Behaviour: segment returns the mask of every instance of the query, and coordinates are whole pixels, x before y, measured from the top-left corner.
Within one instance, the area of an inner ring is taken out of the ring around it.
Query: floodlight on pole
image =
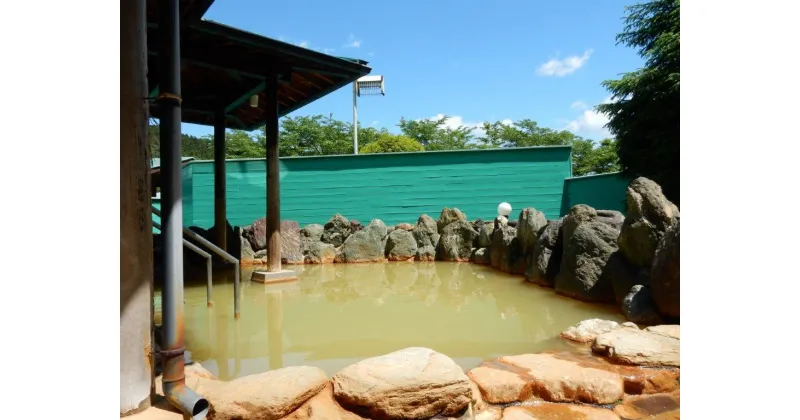
[[[380,75],[370,75],[361,77],[353,83],[353,134],[354,154],[358,154],[358,124],[357,101],[357,97],[362,96],[367,96],[378,95],[385,96],[384,76]]]

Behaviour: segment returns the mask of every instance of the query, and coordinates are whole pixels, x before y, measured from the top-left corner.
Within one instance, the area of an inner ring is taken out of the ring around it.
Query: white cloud
[[[584,52],[582,56],[572,55],[560,60],[556,59],[552,59],[540,66],[537,70],[537,74],[544,76],[552,76],[561,77],[573,73],[584,65],[589,59],[594,50],[590,49]]]
[[[604,127],[609,121],[608,116],[593,109],[583,108],[581,115],[567,123],[565,129],[580,135],[584,135],[595,136],[601,138],[609,137],[611,133]],[[615,101],[610,95],[601,101],[601,103],[610,103]],[[576,109],[575,104],[579,102],[584,105],[582,101],[576,101],[571,108]]]
[[[572,108],[570,109],[576,109],[583,110],[588,109],[588,105],[583,101],[581,100],[577,100],[572,103],[570,107]]]
[[[304,40],[297,44],[299,46],[303,48],[308,48],[309,44],[309,42]]]
[[[476,122],[470,121],[466,121],[460,116],[448,116],[448,118],[444,125],[446,127],[454,130],[461,126],[473,129],[472,135],[478,137],[485,135],[485,131],[483,129],[483,121]],[[430,120],[438,120],[445,116],[444,114],[438,114],[435,116],[426,119]],[[499,122],[506,125],[510,125],[514,122],[510,119],[504,119]]]
[[[331,52],[337,51],[333,48],[324,48],[323,51],[323,53],[328,54],[333,53]]]
[[[372,126],[377,126],[379,122],[378,120],[373,120],[371,123]]]
[[[348,41],[347,42],[344,46],[346,48],[359,48],[361,45],[361,40],[354,38],[356,37],[352,34],[351,33],[348,37]]]

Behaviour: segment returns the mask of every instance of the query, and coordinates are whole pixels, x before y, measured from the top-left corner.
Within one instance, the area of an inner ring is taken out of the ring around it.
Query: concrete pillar
[[[153,389],[153,364],[152,345],[153,255],[151,201],[148,171],[149,166],[147,119],[148,114],[146,68],[147,62],[145,0],[121,1],[121,25],[120,29],[121,45],[121,75],[120,218],[120,416],[128,415],[148,408],[151,403],[150,397]]]

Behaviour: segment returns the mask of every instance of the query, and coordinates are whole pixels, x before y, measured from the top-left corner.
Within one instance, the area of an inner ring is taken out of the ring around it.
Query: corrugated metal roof
[[[160,166],[160,158],[152,158],[151,161],[150,165],[151,169],[159,168]],[[183,163],[196,159],[193,157],[181,157],[182,164]]]

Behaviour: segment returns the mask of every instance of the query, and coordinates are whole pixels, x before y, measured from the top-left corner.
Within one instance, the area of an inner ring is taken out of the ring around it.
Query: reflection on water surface
[[[594,317],[624,321],[612,307],[586,304],[556,295],[552,290],[525,283],[520,277],[508,275],[484,266],[465,263],[427,263],[343,264],[291,266],[300,273],[300,281],[275,285],[266,285],[249,281],[253,268],[242,267],[241,320],[233,320],[233,289],[230,275],[215,275],[214,309],[206,308],[205,284],[187,286],[185,292],[185,339],[194,359],[224,380],[292,365],[318,366],[331,376],[342,368],[359,360],[412,346],[427,347],[448,355],[466,370],[491,357],[540,351],[567,346],[556,337],[563,329],[581,320]],[[158,292],[156,310],[160,310]]]

